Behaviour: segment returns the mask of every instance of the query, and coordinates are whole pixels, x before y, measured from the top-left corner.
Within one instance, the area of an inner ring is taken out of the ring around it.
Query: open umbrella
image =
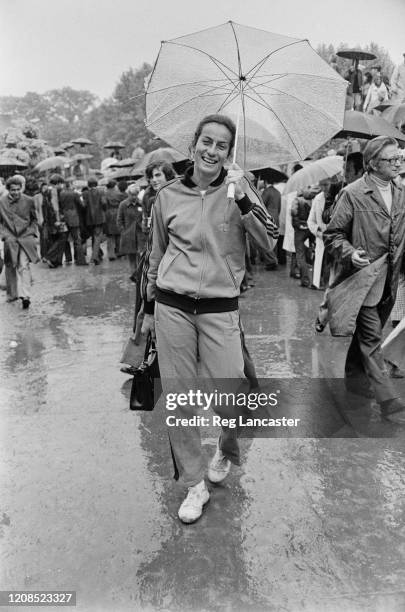
[[[320,181],[324,179],[330,178],[343,171],[343,157],[339,156],[327,156],[327,157],[314,161],[307,165],[293,174],[287,182],[284,191],[284,195],[296,191],[307,188],[312,185],[316,184]]]
[[[353,49],[347,49],[338,52],[335,54],[343,58],[355,60],[362,60],[360,61],[376,59],[376,57],[373,53],[367,52],[361,50]]]
[[[163,162],[167,162],[173,164],[184,161],[185,159],[189,159],[189,156],[182,153],[172,148],[168,147],[161,147],[150,152],[145,154],[141,161],[137,163],[133,170],[134,174],[133,176],[141,176],[145,171],[148,165],[154,163]]]
[[[148,83],[146,94],[146,127],[186,156],[197,124],[206,114],[219,113],[227,115],[239,125],[236,149],[236,161],[246,169],[264,167],[272,163],[279,163],[304,158],[335,134],[343,125],[344,103],[347,84],[342,77],[317,55],[306,40],[302,40],[243,26],[230,21],[222,25],[168,41],[163,42]]]
[[[108,149],[117,150],[125,148],[125,146],[122,142],[116,141],[110,141],[104,145],[103,148]]]
[[[63,143],[62,143],[58,146],[62,149],[67,150],[74,147],[74,143],[70,142],[65,142]]]
[[[114,167],[123,168],[133,167],[136,163],[136,161],[132,158],[125,158],[127,159],[117,161],[113,164],[110,165],[110,167]]]
[[[76,162],[79,161],[83,161],[91,159],[94,156],[90,154],[80,153],[76,153],[78,154],[73,155],[70,159]]]
[[[27,168],[28,164],[16,159],[10,157],[2,156],[0,159],[0,176],[7,176],[11,175],[16,171],[21,171]]]
[[[343,128],[334,137],[351,137],[369,139],[379,136],[390,136],[401,141],[405,141],[405,135],[398,130],[384,119],[383,117],[351,110],[345,112]]]
[[[75,139],[72,139],[71,143],[77,144],[81,147],[85,147],[87,145],[92,145],[93,143],[93,142],[85,138],[81,137]]]
[[[395,105],[391,105],[382,112],[382,118],[394,126],[399,128],[405,121],[405,103]]]
[[[284,173],[281,169],[274,165],[275,166],[258,169],[252,169],[253,175],[257,178],[265,180],[270,183],[277,183],[287,181],[288,177],[286,173]]]
[[[59,155],[58,156],[50,157],[40,162],[36,165],[34,169],[41,172],[50,170],[58,168],[64,168],[66,164],[70,164],[72,160],[70,158]]]

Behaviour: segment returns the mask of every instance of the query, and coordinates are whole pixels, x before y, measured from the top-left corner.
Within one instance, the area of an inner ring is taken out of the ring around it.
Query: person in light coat
[[[25,310],[30,307],[30,294],[31,276],[29,266],[30,262],[37,263],[39,259],[37,250],[38,236],[37,218],[34,200],[22,193],[23,183],[19,177],[11,177],[6,184],[8,192],[0,198],[0,237],[4,243],[4,254],[6,273],[6,285],[8,301],[22,300],[22,305]]]

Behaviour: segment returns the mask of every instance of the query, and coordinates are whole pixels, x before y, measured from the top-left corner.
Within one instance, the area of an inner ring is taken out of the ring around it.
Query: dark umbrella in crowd
[[[334,137],[349,137],[369,139],[379,136],[389,136],[401,141],[405,142],[405,135],[384,119],[383,117],[352,110],[345,111],[343,129],[338,132]]]
[[[110,141],[102,147],[105,149],[118,150],[125,148],[125,146],[122,142],[118,141]]]
[[[21,171],[27,168],[28,164],[13,158],[9,157],[2,156],[0,159],[0,176],[5,177],[11,176],[13,173]]]
[[[86,146],[94,144],[93,143],[93,142],[85,138],[79,137],[81,138],[72,139],[72,141],[71,142],[78,145],[82,148]]]
[[[65,150],[69,150],[69,149],[74,147],[74,143],[70,142],[64,142],[59,145],[60,148]]]
[[[352,59],[354,64],[356,61],[365,61],[374,59],[377,57],[373,53],[367,52],[361,50],[353,49],[342,50],[337,52],[336,55],[343,58],[348,59]]]
[[[270,183],[278,183],[283,182],[288,180],[288,175],[275,165],[271,167],[262,168],[258,169],[252,169],[252,173],[258,180],[262,179]]]
[[[388,122],[393,125],[399,129],[405,121],[405,103],[395,105],[391,105],[383,111],[381,116]]]
[[[127,158],[123,160],[118,160],[113,163],[109,164],[109,168],[127,168],[132,167],[136,164],[136,160],[132,158]]]

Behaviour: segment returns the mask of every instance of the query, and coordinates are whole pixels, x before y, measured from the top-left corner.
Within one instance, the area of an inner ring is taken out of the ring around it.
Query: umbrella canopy
[[[185,159],[189,159],[189,156],[182,153],[172,148],[168,147],[160,147],[160,148],[145,154],[142,160],[134,167],[133,172],[134,172],[133,176],[139,176],[143,175],[148,165],[153,163],[164,162],[168,162],[173,164],[184,161]]]
[[[40,162],[36,165],[34,169],[41,172],[50,170],[58,168],[64,168],[65,166],[70,164],[72,160],[69,157],[59,156],[50,157]]]
[[[119,168],[132,167],[135,165],[136,161],[132,158],[125,158],[127,159],[117,161],[110,165],[110,167],[117,167]]]
[[[275,183],[287,181],[288,177],[286,173],[284,173],[281,169],[274,165],[273,167],[269,167],[258,169],[252,169],[253,174],[257,178],[265,180],[270,183]]]
[[[401,126],[405,121],[405,103],[395,105],[391,105],[383,111],[381,116],[388,122],[393,125],[397,127]]]
[[[121,149],[125,148],[125,146],[122,142],[116,141],[110,141],[105,145],[104,144],[103,148],[108,149]]]
[[[58,146],[62,149],[67,150],[73,147],[74,147],[74,143],[70,142],[65,142],[63,143],[62,143]]]
[[[293,174],[286,184],[284,192],[285,195],[292,192],[307,188],[312,185],[314,185],[325,179],[330,178],[343,171],[344,158],[340,156],[327,156],[327,157],[314,161],[307,165]]]
[[[3,174],[7,175],[16,171],[20,171],[26,169],[28,166],[28,164],[16,159],[9,157],[2,156],[0,159],[0,174],[3,175]]]
[[[127,168],[120,168],[110,173],[105,177],[109,180],[115,179],[113,180],[122,179],[128,179],[132,177],[130,170]]]
[[[371,60],[377,57],[372,53],[367,52],[360,50],[352,49],[348,49],[344,50],[335,53],[340,57],[348,59],[356,60]]]
[[[66,150],[61,147],[55,147],[53,151],[56,157],[57,156],[64,155],[66,154]]]
[[[72,139],[72,143],[80,145],[82,147],[86,146],[87,145],[92,145],[93,143],[93,142],[85,138],[79,137],[81,138]]]
[[[236,150],[238,163],[247,169],[304,158],[330,138],[342,127],[347,82],[316,54],[307,41],[284,36],[229,22],[222,25],[168,41],[163,42],[149,81],[146,94],[146,127],[186,156],[198,122],[207,115],[214,113],[224,113],[236,122],[240,116],[240,125]]]
[[[345,111],[344,124],[343,129],[335,137],[348,137],[348,136],[360,138],[369,139],[379,136],[390,136],[399,140],[405,141],[405,135],[403,134],[380,116],[368,114],[358,111]]]
[[[77,162],[78,161],[82,161],[91,159],[94,156],[90,154],[78,153],[74,155],[70,158],[70,159]]]

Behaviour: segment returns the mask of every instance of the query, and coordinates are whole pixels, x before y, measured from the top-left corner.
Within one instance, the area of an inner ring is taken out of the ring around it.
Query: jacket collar
[[[194,169],[194,164],[187,169],[181,182],[187,187],[192,188],[198,187],[193,180],[192,177]],[[210,187],[217,187],[223,183],[227,174],[226,169],[222,168],[218,176],[210,185]]]
[[[388,211],[377,186],[372,180],[367,172],[366,172],[360,180],[363,180],[364,184],[363,190],[365,194],[368,194],[375,201],[379,204],[387,215],[394,217],[398,212],[398,207],[400,203],[400,196],[402,192],[402,188],[397,185],[394,181],[391,181],[392,201],[391,214],[389,215]]]

